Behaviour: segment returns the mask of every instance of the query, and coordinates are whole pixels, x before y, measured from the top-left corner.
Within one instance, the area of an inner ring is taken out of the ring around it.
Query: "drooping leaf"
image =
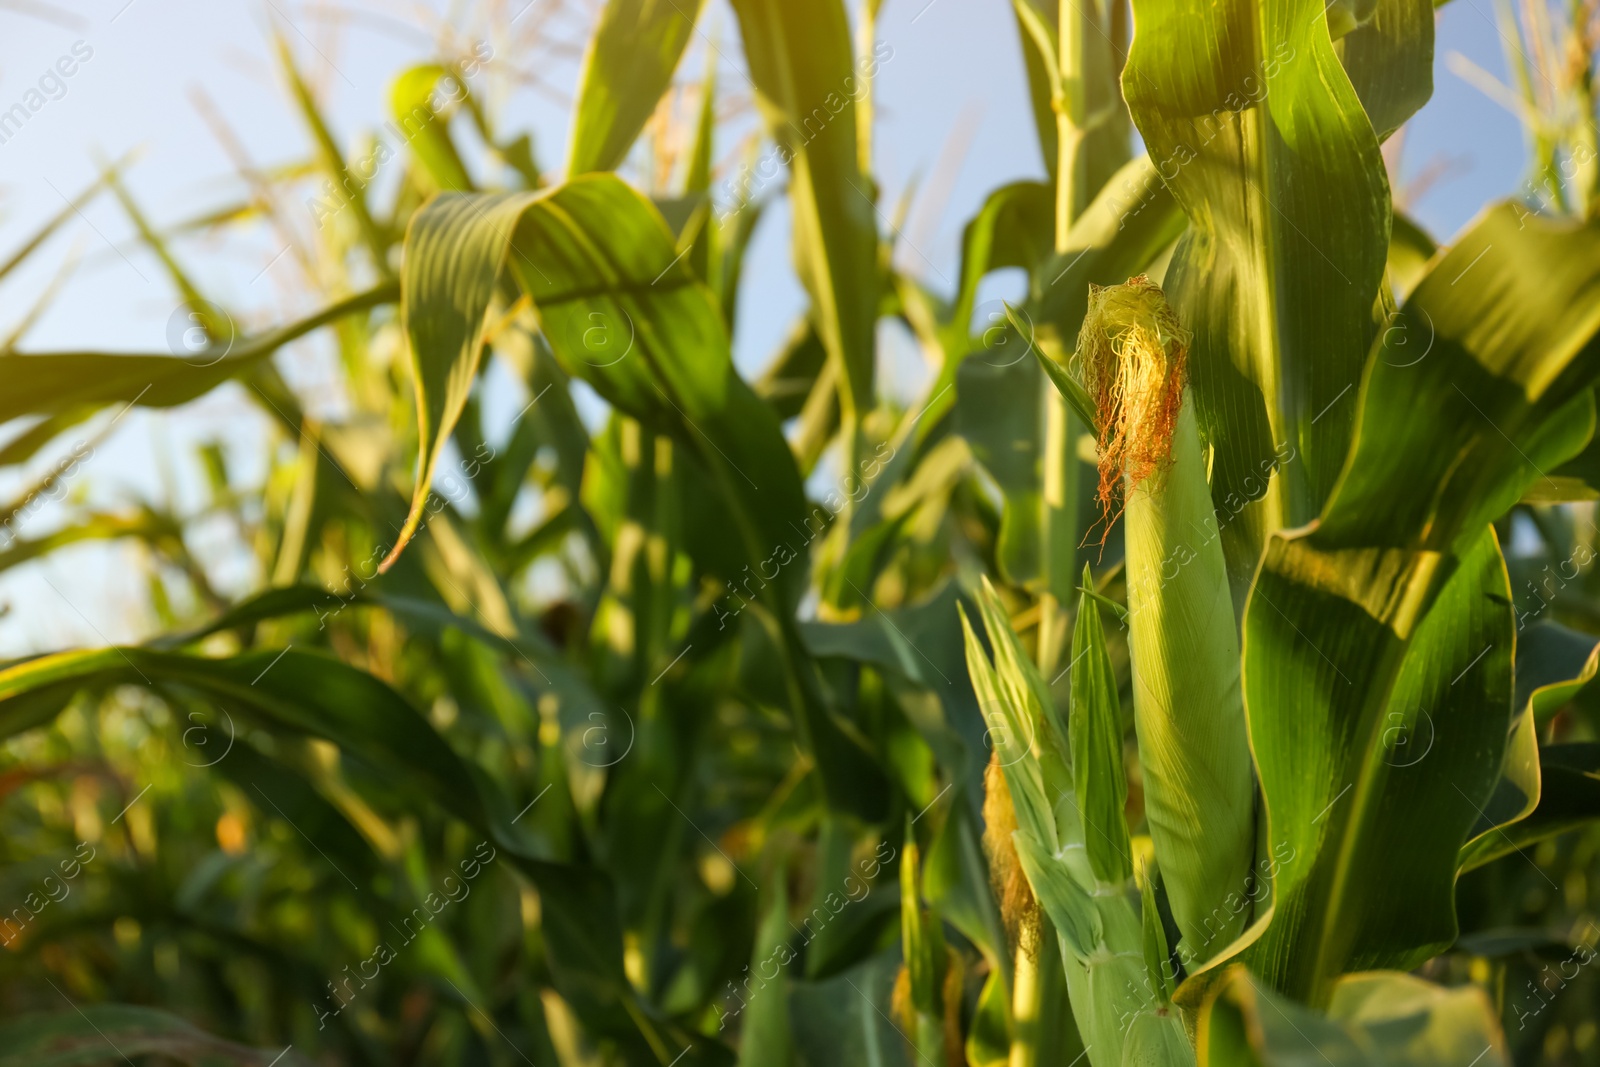
[[[952,334],[947,347],[961,349],[954,355],[965,355],[973,328],[972,320],[979,286],[988,273],[1007,268],[1025,268],[1029,273],[1052,252],[1051,221],[1054,206],[1049,187],[1037,182],[1014,182],[992,191],[979,211],[965,226],[962,236],[961,272],[957,292],[951,307],[948,328]],[[998,316],[978,326],[980,332],[998,324]]]
[[[408,235],[402,316],[411,341],[421,426],[419,472],[410,514],[384,565],[392,565],[428,509],[431,477],[480,367],[485,319],[497,276],[508,267],[533,303],[553,352],[567,372],[586,381],[616,408],[675,441],[674,466],[681,457],[689,503],[684,507],[686,549],[704,570],[728,583],[716,611],[734,617],[753,599],[762,605],[784,656],[785,682],[805,744],[813,748],[831,795],[865,812],[881,810],[880,778],[862,744],[830,710],[794,628],[793,613],[806,578],[804,558],[824,508],[807,508],[797,468],[774,415],[733,367],[728,337],[710,293],[692,277],[659,214],[648,201],[612,175],[589,175],[540,193],[475,196],[443,193],[417,214]]]
[[[1463,848],[1460,860],[1461,871],[1470,870],[1559,834],[1590,824],[1600,818],[1600,744],[1585,742],[1539,746],[1536,753],[1534,807],[1519,819],[1486,829]]]
[[[1593,395],[1587,387],[1600,373],[1600,244],[1595,238],[1600,229],[1528,215],[1505,203],[1489,211],[1436,262],[1378,340],[1361,393],[1361,424],[1353,453],[1325,513],[1319,537],[1328,545],[1389,545],[1448,551],[1457,539],[1470,539],[1588,441],[1594,422]],[[1539,269],[1550,261],[1563,264],[1560,273]]]
[[[1516,706],[1523,708],[1511,730],[1500,779],[1483,808],[1472,838],[1461,848],[1460,865],[1463,872],[1600,815],[1600,793],[1593,790],[1585,773],[1593,768],[1583,745],[1542,746],[1538,737],[1556,713],[1586,688],[1600,666],[1600,644],[1591,636],[1580,634],[1553,623],[1540,623],[1518,635],[1516,667]],[[1552,795],[1546,801],[1543,783],[1546,764],[1552,769]]]
[[[1600,637],[1573,630],[1554,622],[1540,622],[1519,632],[1516,667],[1517,701],[1519,707],[1527,706],[1540,730],[1547,726],[1560,710],[1582,694],[1580,705],[1588,705],[1591,696],[1584,691],[1600,670]]]
[[[408,238],[403,316],[410,337],[417,378],[421,463],[411,515],[390,556],[391,561],[421,521],[432,474],[480,366],[484,317],[501,267],[509,266],[534,301],[553,350],[568,372],[589,381],[609,401],[658,431],[669,433],[697,458],[736,510],[705,532],[725,545],[719,573],[733,583],[763,564],[785,602],[797,590],[802,568],[773,561],[775,554],[791,557],[805,510],[797,472],[774,418],[733,369],[727,337],[707,293],[687,276],[665,227],[646,201],[614,177],[593,175],[538,194],[439,197],[416,215]]]
[[[397,285],[386,283],[339,301],[310,316],[254,338],[238,338],[228,349],[210,350],[184,358],[168,354],[117,354],[97,352],[0,353],[0,373],[9,384],[0,400],[0,422],[31,414],[51,415],[77,410],[86,405],[131,404],[149,407],[175,407],[204,395],[221,383],[245,372],[280,348],[321,327],[395,301],[400,297]]]
[[[1276,987],[1318,1003],[1336,974],[1357,968],[1411,966],[1454,940],[1453,891],[1457,852],[1490,799],[1513,723],[1510,660],[1515,625],[1504,567],[1489,525],[1547,470],[1579,451],[1593,427],[1591,383],[1599,376],[1600,256],[1587,229],[1531,219],[1519,227],[1511,208],[1494,209],[1438,260],[1395,318],[1399,326],[1432,339],[1425,358],[1395,359],[1394,327],[1377,343],[1360,396],[1359,436],[1318,527],[1272,538],[1245,615],[1246,699],[1273,849],[1282,845],[1294,860],[1277,865],[1274,920],[1250,957],[1252,967]],[[1557,278],[1542,278],[1534,264],[1558,258],[1570,267]]]

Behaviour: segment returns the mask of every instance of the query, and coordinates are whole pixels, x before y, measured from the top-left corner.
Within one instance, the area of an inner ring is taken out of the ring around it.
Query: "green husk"
[[[1188,337],[1157,286],[1140,277],[1120,286],[1093,289],[1078,348],[1081,371],[1100,414],[1101,500],[1109,519],[1117,493],[1125,509],[1126,558],[1135,722],[1145,793],[1145,812],[1180,933],[1180,956],[1191,969],[1231,943],[1250,921],[1250,880],[1255,831],[1253,775],[1242,699],[1239,641],[1195,416],[1184,395]]]
[[[995,740],[996,761],[1016,816],[1011,835],[1015,856],[1045,917],[1039,929],[1054,930],[1072,1010],[1091,1067],[1118,1067],[1130,1063],[1183,1067],[1194,1062],[1176,1011],[1159,996],[1148,975],[1141,910],[1124,881],[1105,880],[1092,867],[1085,836],[1099,832],[1079,814],[1077,775],[1088,780],[1088,811],[1109,811],[1101,790],[1112,796],[1125,787],[1120,753],[1103,738],[1068,752],[1065,735],[1036,667],[1024,654],[995,592],[986,585],[979,601],[994,657],[992,664],[963,615],[969,672]],[[1105,687],[1085,686],[1073,717],[1086,725],[1109,721]],[[1088,659],[1105,655],[1103,634],[1093,620],[1085,622],[1085,606],[1095,603],[1085,595],[1079,602],[1079,640]]]

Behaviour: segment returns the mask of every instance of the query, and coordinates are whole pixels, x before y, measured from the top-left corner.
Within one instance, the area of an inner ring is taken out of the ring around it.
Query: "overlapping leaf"
[[[1388,188],[1377,135],[1331,42],[1321,0],[1234,0],[1203,7],[1176,0],[1137,0],[1133,6],[1136,32],[1123,78],[1124,93],[1152,159],[1193,224],[1168,267],[1165,289],[1193,340],[1190,363],[1202,432],[1214,446],[1213,497],[1227,521],[1222,538],[1237,595],[1249,581],[1267,533],[1316,517],[1343,464],[1356,411],[1354,395],[1376,327],[1372,314],[1383,276],[1390,221]]]
[[[437,806],[490,837],[539,888],[546,921],[545,936],[562,992],[585,1006],[589,1019],[613,1016],[612,1026],[659,1040],[653,1024],[637,1011],[625,1015],[620,1004],[633,996],[622,969],[622,944],[610,882],[595,869],[548,862],[531,851],[514,826],[509,803],[475,766],[463,761],[407,701],[372,675],[320,654],[293,649],[262,650],[220,660],[139,648],[110,648],[45,656],[0,671],[0,733],[10,736],[50,721],[77,691],[121,685],[183,685],[233,713],[281,729],[330,741],[428,797]]]
[[[1393,1067],[1453,1067],[1466,1063],[1503,1066],[1509,1062],[1502,1035],[1483,991],[1471,986],[1448,989],[1399,972],[1376,972],[1352,975],[1338,985],[1326,1017],[1283,998],[1240,967],[1200,1015],[1197,1037],[1200,1067],[1292,1067],[1313,1062],[1331,1067],[1358,1067],[1378,1063]]]
[[[1516,217],[1510,207],[1495,209],[1436,263],[1376,347],[1361,393],[1360,433],[1319,526],[1271,539],[1246,611],[1244,674],[1251,737],[1267,806],[1269,845],[1276,857],[1274,919],[1249,959],[1272,985],[1317,1004],[1341,972],[1371,967],[1410,967],[1453,941],[1456,853],[1489,802],[1512,724],[1511,653],[1515,625],[1505,570],[1488,524],[1554,465],[1582,448],[1593,422],[1589,386],[1599,374],[1600,253],[1588,228]],[[1420,360],[1403,340],[1407,329],[1433,340]],[[1535,265],[1558,257],[1568,268],[1556,279]]]
[[[686,548],[705,571],[727,582],[722,612],[734,617],[750,600],[766,605],[778,639],[790,700],[833,796],[853,795],[860,811],[874,810],[875,775],[860,744],[829,711],[794,629],[793,612],[805,582],[807,546],[827,517],[821,507],[808,511],[796,466],[773,413],[733,368],[727,334],[710,293],[688,272],[661,217],[645,198],[611,175],[589,175],[541,193],[474,196],[443,194],[417,213],[408,236],[402,315],[411,343],[418,399],[420,470],[409,518],[386,562],[391,564],[423,519],[433,474],[481,364],[485,320],[501,269],[509,269],[534,304],[551,347],[567,372],[586,381],[616,408],[675,441],[674,466],[682,459]]]

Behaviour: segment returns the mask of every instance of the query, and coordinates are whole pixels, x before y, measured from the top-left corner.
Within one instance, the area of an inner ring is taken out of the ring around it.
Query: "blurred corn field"
[[[273,40],[284,101],[305,127],[301,157],[269,166],[202,90],[194,102],[237,165],[238,203],[193,219],[151,218],[116,160],[0,263],[0,285],[97,199],[117,202],[180,303],[165,352],[39,351],[26,339],[47,304],[74,300],[70,277],[3,322],[0,465],[45,472],[1,508],[0,568],[25,567],[69,546],[135,547],[148,624],[139,643],[53,650],[0,664],[0,1064],[427,1064],[1090,1067],[1600,1065],[1600,687],[1596,402],[1600,371],[1600,162],[1596,158],[1596,4],[1499,3],[1510,85],[1457,56],[1440,59],[1523,122],[1530,158],[1524,187],[1455,234],[1427,234],[1390,183],[1407,122],[1433,93],[1432,0],[1013,0],[1017,68],[1026,73],[1044,178],[996,188],[962,230],[959,273],[940,289],[896,266],[906,215],[876,177],[874,80],[896,45],[879,33],[880,0],[732,0],[733,27],[712,26],[702,0],[605,0],[585,41],[552,32],[555,2],[442,27],[427,61],[393,73],[380,129],[336,131],[296,39]],[[270,427],[258,462],[207,442],[203,506],[98,503],[90,460],[135,406],[183,421],[187,405],[227,387]],[[806,310],[759,374],[741,375],[732,357],[747,249],[781,202]],[[254,321],[185,261],[265,232],[281,244],[304,317]],[[572,108],[568,143],[545,144],[506,102],[521,85]],[[894,387],[882,326],[903,328],[925,363],[914,396]],[[315,334],[331,353],[312,376],[286,372],[286,345]],[[980,300],[987,278],[1026,273],[1019,300]],[[541,66],[577,60],[576,85],[553,84]]]

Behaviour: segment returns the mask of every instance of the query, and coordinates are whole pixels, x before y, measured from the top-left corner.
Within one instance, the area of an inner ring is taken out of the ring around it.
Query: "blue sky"
[[[429,58],[443,14],[455,11],[460,42],[475,40],[492,12],[553,47],[493,37],[497,61],[531,68],[543,84],[509,88],[497,107],[505,129],[532,129],[542,164],[560,162],[580,46],[599,0],[295,3],[286,0],[12,0],[0,4],[0,112],[26,97],[51,71],[74,70],[46,85],[52,98],[0,147],[0,258],[94,178],[97,160],[140,153],[128,184],[157,225],[168,225],[239,198],[230,158],[192,102],[197,86],[230,121],[257,165],[301,160],[310,148],[271,59],[270,28],[276,25],[317,87],[343,144],[384,121],[390,78],[406,65]],[[961,227],[996,185],[1044,173],[1031,123],[1010,0],[885,0],[879,36],[895,50],[878,74],[878,170],[887,212],[910,187],[917,191],[896,252],[898,265],[939,291],[953,288]],[[27,350],[84,349],[163,351],[178,299],[112,199],[102,196],[4,286],[0,330],[10,330],[70,256],[82,257],[68,283],[23,341]],[[1442,175],[1412,210],[1435,235],[1446,238],[1492,200],[1515,192],[1524,175],[1525,149],[1516,120],[1446,68],[1445,56],[1457,51],[1498,77],[1506,67],[1489,0],[1454,0],[1440,12],[1435,97],[1408,130],[1400,181],[1433,169]],[[0,651],[136,637],[143,581],[135,569],[88,548],[61,553],[43,565],[0,577],[0,595],[14,610],[0,621]],[[175,416],[132,412],[86,466],[98,502],[195,494],[191,447],[210,438],[226,440],[246,472],[259,469],[260,424],[241,397],[226,388]],[[266,232],[241,240],[184,242],[179,252],[210,294],[252,326],[268,325],[306,310],[304,290]],[[735,351],[741,368],[758,369],[776,348],[803,304],[789,261],[786,215],[780,209],[763,222],[752,250]],[[682,74],[699,77],[708,37],[721,42],[720,79],[730,98],[750,95],[740,70],[735,23],[723,0],[710,0]],[[280,358],[314,388],[318,343],[313,337]],[[900,392],[914,388],[917,358],[888,338]],[[0,471],[0,493],[7,495],[38,473]]]

